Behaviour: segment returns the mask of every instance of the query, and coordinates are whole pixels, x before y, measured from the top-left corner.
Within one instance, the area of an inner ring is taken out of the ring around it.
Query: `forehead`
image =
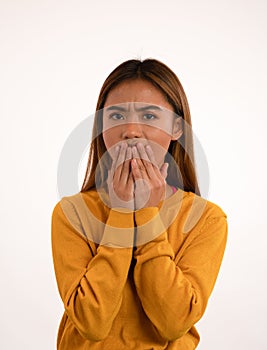
[[[145,80],[137,79],[135,80],[131,80],[125,81],[119,84],[109,92],[104,107],[121,104],[127,104],[135,102],[140,102],[146,104],[162,106],[164,108],[173,111],[173,108],[159,88],[156,87],[151,83]]]

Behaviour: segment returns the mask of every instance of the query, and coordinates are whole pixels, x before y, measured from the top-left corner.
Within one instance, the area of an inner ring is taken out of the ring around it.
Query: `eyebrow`
[[[114,110],[123,111],[127,111],[124,107],[116,106],[117,105],[113,105],[106,108],[107,111]]]
[[[138,111],[154,110],[158,110],[162,111],[164,109],[159,106],[153,105],[149,105],[147,106],[142,107],[135,109]]]
[[[136,108],[136,111],[140,111],[155,110],[163,111],[163,108],[159,107],[161,106],[153,105],[147,105],[149,106],[145,106],[138,108]],[[123,107],[115,105],[114,105],[107,107],[107,111],[113,110],[122,111],[127,111],[127,109]]]

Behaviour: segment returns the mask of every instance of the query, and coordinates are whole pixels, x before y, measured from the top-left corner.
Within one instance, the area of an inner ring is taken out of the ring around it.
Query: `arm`
[[[129,269],[132,257],[132,248],[119,248],[107,246],[114,232],[114,226],[119,228],[128,225],[129,228],[133,226],[133,219],[131,213],[124,213],[111,210],[107,222],[102,241],[98,247],[96,255],[94,255],[85,236],[82,235],[67,218],[59,202],[54,208],[52,216],[52,245],[54,265],[59,291],[64,304],[66,313],[82,336],[93,341],[99,341],[105,338],[108,334],[111,328],[113,321],[119,310],[121,304],[123,288],[126,282]],[[72,203],[63,198],[62,201],[76,217],[71,221],[79,223],[79,218],[73,207]]]
[[[138,294],[147,315],[163,338],[170,340],[177,339],[187,332],[202,316],[215,283],[222,259],[226,243],[227,229],[226,217],[223,214],[218,216],[210,217],[199,231],[190,233],[192,236],[179,261],[175,261],[175,256],[172,248],[168,240],[167,232],[166,231],[146,244],[139,246],[135,251],[136,264],[134,274],[134,278]],[[137,226],[141,226],[152,218],[157,216],[158,208],[145,208],[136,212],[135,218]],[[158,219],[156,219],[154,225],[158,225]]]

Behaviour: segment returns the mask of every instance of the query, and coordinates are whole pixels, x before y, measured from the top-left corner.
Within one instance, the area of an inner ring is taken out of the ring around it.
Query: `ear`
[[[183,121],[182,117],[179,117],[174,119],[172,135],[172,141],[178,140],[182,135],[183,133]]]

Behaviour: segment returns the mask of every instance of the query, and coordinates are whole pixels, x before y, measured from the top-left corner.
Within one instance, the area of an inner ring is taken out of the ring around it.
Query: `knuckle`
[[[155,181],[155,189],[159,190],[160,189],[163,187],[163,182],[158,179],[159,180]]]

